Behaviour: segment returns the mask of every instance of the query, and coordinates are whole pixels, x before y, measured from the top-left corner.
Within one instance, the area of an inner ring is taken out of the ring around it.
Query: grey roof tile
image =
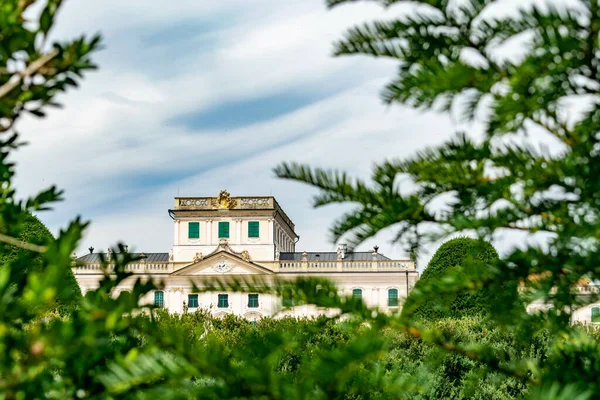
[[[337,252],[307,252],[307,261],[337,261]],[[347,252],[344,259],[346,261],[368,261],[372,260],[372,252]],[[303,252],[282,252],[280,255],[280,260],[285,261],[301,261]],[[389,258],[377,252],[377,260],[390,260]]]
[[[169,262],[169,253],[143,253],[145,257],[145,262],[150,263],[154,263]],[[100,254],[103,254],[105,258],[107,253],[90,253],[92,254],[87,254],[78,258],[76,262],[89,263],[100,263]],[[142,253],[130,253],[134,257],[139,257]],[[116,255],[118,256],[121,253],[114,253],[113,256]]]

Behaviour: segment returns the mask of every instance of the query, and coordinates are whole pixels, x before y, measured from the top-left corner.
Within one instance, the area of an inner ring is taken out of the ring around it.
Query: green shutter
[[[200,236],[200,223],[198,222],[189,222],[188,225],[188,238],[193,239],[198,239]]]
[[[600,308],[598,307],[593,307],[592,310],[592,315],[591,322],[600,322]]]
[[[398,305],[398,290],[396,289],[389,289],[388,292],[388,306],[391,307],[397,307]]]
[[[229,222],[220,221],[218,225],[218,237],[221,238],[229,238]]]
[[[198,294],[189,294],[188,297],[188,307],[191,308],[197,308],[198,306]]]
[[[249,294],[248,297],[248,307],[251,308],[256,308],[259,306],[258,297],[260,295],[256,294]]]
[[[158,307],[163,307],[164,305],[164,292],[162,291],[155,291],[154,294],[154,305]]]
[[[358,298],[362,298],[362,290],[360,289],[353,289],[353,291],[352,292],[354,297]]]
[[[229,306],[228,299],[228,295],[226,294],[219,294],[218,297],[218,308],[228,308]]]
[[[248,237],[253,238],[258,238],[259,236],[259,221],[249,221],[248,224]]]

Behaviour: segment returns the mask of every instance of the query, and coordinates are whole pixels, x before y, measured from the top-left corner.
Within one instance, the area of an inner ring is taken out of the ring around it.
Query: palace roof
[[[144,261],[148,263],[154,263],[169,262],[169,253],[129,253],[132,257],[136,258],[143,254],[145,256]],[[100,254],[103,254],[106,260],[106,253],[89,253],[85,255],[77,258],[77,262],[94,263],[100,263]],[[122,253],[113,253],[113,256],[118,255]]]
[[[337,261],[337,252],[306,252],[308,262],[309,261]],[[346,252],[345,254],[344,261],[369,261],[373,259],[373,255],[372,252]],[[280,261],[301,261],[303,256],[303,252],[280,252]],[[376,260],[390,260],[389,258],[376,252]]]

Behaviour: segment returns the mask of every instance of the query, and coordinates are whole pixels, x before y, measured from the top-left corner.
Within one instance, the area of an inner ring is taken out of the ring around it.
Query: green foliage
[[[488,242],[466,237],[460,237],[448,241],[441,245],[432,258],[415,286],[415,291],[418,292],[422,286],[434,283],[445,278],[450,269],[481,268],[487,268],[498,259],[498,254],[492,245]],[[490,304],[496,300],[495,294],[485,288],[469,293],[450,293],[446,296],[440,296],[434,299],[429,299],[415,308],[414,312],[415,316],[428,320],[444,318],[459,318],[478,315],[486,315],[489,311]],[[410,295],[405,304],[406,309],[411,309],[413,305],[413,299]]]
[[[54,241],[54,237],[44,224],[35,216],[31,214],[26,214],[22,220],[17,239],[23,242],[43,246],[48,246]],[[0,267],[7,264],[9,265],[24,260],[23,265],[27,265],[24,272],[43,272],[44,264],[44,260],[42,255],[20,247],[7,245],[4,249],[5,253],[0,254]],[[70,266],[63,267],[63,275],[60,279],[65,283],[66,288],[70,292],[62,296],[58,295],[57,300],[60,305],[67,306],[77,305],[81,297],[81,292]]]
[[[398,72],[381,94],[386,103],[461,115],[465,123],[475,119],[482,123],[484,137],[477,141],[462,131],[441,146],[424,150],[411,157],[380,162],[375,166],[371,183],[336,172],[290,163],[281,164],[275,171],[278,176],[310,184],[320,190],[313,203],[316,207],[334,203],[352,203],[356,207],[336,221],[331,229],[335,241],[344,236],[354,246],[390,227],[396,230],[396,240],[414,252],[456,233],[467,232],[487,241],[497,234],[545,237],[544,247],[526,241],[488,268],[472,268],[450,271],[441,281],[425,282],[411,294],[414,302],[403,309],[403,324],[420,330],[419,323],[412,316],[416,306],[435,299],[485,288],[499,297],[492,305],[490,318],[500,326],[508,326],[521,343],[531,343],[539,332],[548,328],[554,346],[551,354],[566,345],[570,350],[564,356],[577,354],[585,360],[565,374],[562,361],[535,363],[527,357],[513,357],[511,366],[502,367],[504,361],[479,350],[476,355],[492,368],[503,368],[507,374],[526,375],[532,384],[540,387],[531,393],[532,398],[600,398],[599,392],[589,388],[588,374],[600,361],[597,350],[570,325],[572,310],[598,300],[598,294],[581,296],[572,288],[583,279],[600,281],[597,256],[600,245],[600,189],[598,177],[600,162],[600,110],[597,91],[600,86],[600,6],[597,1],[549,2],[516,5],[516,12],[495,12],[507,5],[493,0],[468,0],[453,2],[445,0],[372,0],[382,5],[412,4],[391,18],[354,27],[335,46],[335,55],[366,55],[398,60]],[[450,351],[464,352],[451,345],[452,338],[440,336],[434,327],[428,340]],[[529,315],[521,305],[537,301],[554,305],[549,311]],[[400,190],[399,179],[413,183],[410,192]],[[542,142],[555,144],[556,151],[551,151],[532,134],[543,135]],[[355,0],[329,0],[330,7]],[[572,104],[586,104],[580,113],[573,110]],[[448,199],[440,210],[433,205],[441,199]]]
[[[316,319],[266,318],[253,324],[241,318],[229,315],[222,319],[211,317],[209,313],[201,311],[191,314],[171,315],[162,310],[156,314],[155,325],[156,335],[170,336],[191,345],[188,350],[198,354],[211,354],[215,369],[209,377],[201,377],[199,370],[187,390],[191,393],[201,393],[203,398],[211,398],[211,393],[222,398],[240,398],[246,389],[255,395],[262,391],[271,398],[277,398],[287,385],[295,385],[294,390],[286,393],[286,398],[301,398],[305,396],[343,399],[398,398],[398,387],[390,384],[389,379],[397,379],[411,392],[407,399],[432,399],[447,398],[460,399],[487,398],[496,399],[517,398],[526,393],[527,387],[521,379],[506,376],[500,372],[487,371],[477,362],[459,354],[447,354],[437,346],[429,344],[409,333],[391,327],[379,331],[383,351],[375,357],[359,362],[355,353],[348,354],[353,342],[369,330],[350,323],[340,323],[324,317]],[[540,337],[537,345],[521,347],[508,332],[487,327],[480,318],[466,318],[457,320],[447,320],[437,325],[445,334],[454,336],[458,343],[476,342],[491,346],[494,352],[531,356],[535,359],[547,356],[547,337]],[[119,374],[103,376],[103,380],[109,384],[123,384],[122,374],[128,374],[127,370],[118,370]],[[343,387],[327,386],[333,384],[340,373],[344,374]],[[341,359],[324,361],[325,355],[333,355]],[[229,385],[215,385],[215,380],[227,381]],[[333,363],[330,370],[323,369],[329,362]],[[346,364],[351,359],[352,369]],[[170,382],[162,382],[167,388]]]
[[[99,36],[47,44],[61,0],[47,0],[36,20],[27,19],[36,0],[0,0],[0,111],[0,213],[0,253],[7,257],[0,271],[0,394],[7,399],[52,398],[154,399],[227,398],[311,399],[482,398],[583,399],[599,397],[600,341],[596,330],[569,325],[570,309],[598,297],[579,298],[571,287],[583,277],[598,280],[600,273],[596,261],[599,244],[598,131],[600,120],[596,101],[579,121],[565,121],[560,106],[567,95],[597,95],[599,8],[596,2],[580,1],[578,9],[532,8],[498,18],[486,9],[498,2],[427,0],[395,20],[354,28],[337,46],[337,55],[358,53],[396,58],[401,63],[397,77],[385,90],[383,99],[426,109],[439,106],[444,111],[466,95],[465,116],[472,118],[484,100],[490,106],[484,141],[476,142],[463,135],[441,147],[424,151],[409,159],[384,162],[376,167],[373,186],[337,173],[284,164],[276,170],[280,176],[307,182],[322,189],[315,205],[352,201],[359,206],[333,225],[334,238],[350,234],[354,245],[389,227],[399,227],[397,239],[407,244],[414,259],[422,245],[467,229],[483,240],[502,230],[549,234],[549,251],[535,247],[516,250],[485,268],[476,268],[476,257],[447,269],[442,279],[423,279],[400,315],[388,315],[369,308],[358,298],[340,297],[335,286],[325,279],[212,281],[196,291],[222,290],[291,295],[295,305],[311,304],[340,311],[338,316],[307,321],[265,319],[255,326],[238,318],[213,319],[205,313],[172,316],[139,302],[158,286],[135,278],[125,268],[134,259],[121,246],[110,264],[103,260],[105,274],[98,288],[89,292],[63,314],[57,313],[57,302],[76,302],[77,295],[65,275],[86,224],[77,218],[53,240],[37,242],[27,231],[32,213],[46,209],[62,195],[54,186],[26,200],[16,200],[10,153],[20,146],[14,124],[24,112],[42,117],[46,106],[55,106],[55,96],[76,85],[84,72],[95,68],[89,57],[99,46]],[[431,321],[414,318],[415,309],[437,297],[477,293],[483,289],[496,293],[489,316]],[[564,151],[556,156],[528,144],[506,143],[507,133],[523,134],[536,125],[564,144]],[[516,61],[499,60],[492,52],[498,45],[521,35],[528,37],[526,56]],[[552,311],[530,315],[513,305],[536,300],[553,302]],[[410,177],[416,189],[409,194],[399,192],[397,176]],[[453,197],[441,213],[431,208],[431,203],[443,196]],[[133,281],[133,290],[115,295],[125,280]],[[473,65],[463,55],[475,52],[482,63]],[[424,224],[440,228],[425,235]],[[379,0],[384,6],[408,1]],[[27,250],[10,257],[15,246]],[[331,5],[350,1],[330,0]]]

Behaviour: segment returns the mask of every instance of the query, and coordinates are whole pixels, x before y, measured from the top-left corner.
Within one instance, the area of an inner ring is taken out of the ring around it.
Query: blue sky
[[[55,232],[77,214],[93,222],[79,251],[91,246],[102,250],[120,240],[143,252],[167,252],[172,243],[172,222],[166,213],[176,195],[207,196],[228,188],[232,195],[274,195],[295,223],[301,238],[296,250],[323,251],[336,249],[328,240],[328,227],[348,206],[332,206],[317,210],[311,209],[310,198],[315,192],[304,185],[275,179],[271,169],[283,160],[306,162],[315,166],[345,170],[363,178],[369,175],[373,163],[384,158],[407,156],[427,145],[439,143],[457,128],[455,121],[445,116],[383,105],[377,95],[387,80],[393,76],[395,64],[363,57],[331,58],[332,42],[353,24],[392,14],[372,4],[352,4],[328,12],[322,0],[196,0],[160,1],[69,0],[59,16],[55,37],[70,37],[83,33],[103,32],[106,49],[96,56],[101,69],[87,77],[79,89],[62,97],[65,109],[52,111],[44,121],[26,119],[18,129],[31,144],[17,154],[19,194],[31,194],[53,183],[66,190],[66,201],[39,217]],[[404,257],[402,249],[389,243],[393,232],[384,232],[360,248],[368,249],[377,244],[387,256]]]

